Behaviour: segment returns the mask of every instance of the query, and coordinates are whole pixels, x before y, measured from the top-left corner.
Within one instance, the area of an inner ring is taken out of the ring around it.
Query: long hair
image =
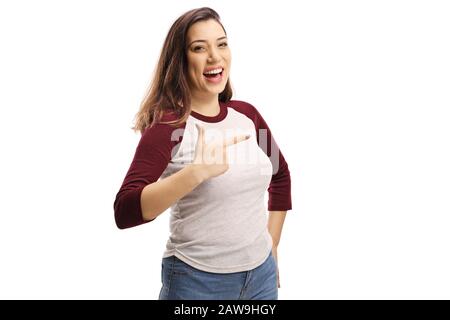
[[[164,42],[156,68],[152,80],[144,98],[141,103],[140,108],[135,117],[135,125],[131,128],[135,131],[139,130],[142,134],[147,127],[152,126],[157,123],[166,123],[177,127],[186,121],[191,111],[191,92],[189,88],[187,74],[188,66],[186,49],[187,35],[190,26],[199,21],[203,21],[213,19],[219,23],[226,34],[225,29],[220,21],[220,17],[217,12],[208,7],[204,7],[191,10],[182,15],[174,22],[169,31]],[[225,88],[219,95],[219,101],[224,102],[228,102],[232,96],[232,90],[229,77]],[[161,121],[165,112],[170,112],[176,115],[175,120],[165,122]]]

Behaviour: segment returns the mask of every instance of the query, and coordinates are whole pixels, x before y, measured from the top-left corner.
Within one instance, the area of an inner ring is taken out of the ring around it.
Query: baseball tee
[[[265,261],[272,249],[272,239],[267,227],[268,217],[267,211],[284,211],[291,210],[291,181],[288,166],[266,122],[256,108],[248,102],[236,100],[225,102],[219,102],[220,110],[216,116],[207,116],[191,111],[187,121],[177,128],[169,124],[158,123],[145,129],[136,148],[135,154],[127,173],[114,201],[115,220],[118,227],[122,229],[136,226],[149,222],[143,219],[140,199],[142,190],[147,185],[169,176],[182,169],[193,161],[198,135],[197,124],[205,128],[205,142],[220,141],[239,135],[246,134],[250,135],[249,139],[226,147],[229,169],[221,175],[206,180],[182,198],[175,202],[170,209],[170,235],[167,241],[163,257],[175,256],[193,267],[207,272],[222,273],[240,272],[255,268]],[[162,120],[167,121],[176,119],[173,113],[166,112]],[[268,190],[268,201],[267,206],[263,197]]]

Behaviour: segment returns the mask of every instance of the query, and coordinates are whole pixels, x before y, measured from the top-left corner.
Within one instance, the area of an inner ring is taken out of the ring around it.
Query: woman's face
[[[226,36],[224,31],[219,23],[213,19],[205,21],[200,21],[193,24],[189,29],[187,33],[187,50],[188,72],[188,79],[191,91],[193,95],[198,94],[202,95],[207,94],[220,94],[224,89],[228,80],[231,63],[231,54]],[[205,75],[206,71],[210,73]]]

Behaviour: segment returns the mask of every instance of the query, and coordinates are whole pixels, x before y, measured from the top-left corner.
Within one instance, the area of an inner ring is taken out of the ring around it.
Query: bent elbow
[[[114,202],[114,214],[116,226],[120,229],[124,229],[140,225],[154,220],[155,218],[148,220],[144,220],[142,213],[140,198],[142,188],[131,190],[122,193],[118,193]]]
[[[116,199],[114,203],[114,216],[116,225],[118,229],[125,229],[130,227],[127,222],[126,215],[125,211],[121,203],[120,199]]]

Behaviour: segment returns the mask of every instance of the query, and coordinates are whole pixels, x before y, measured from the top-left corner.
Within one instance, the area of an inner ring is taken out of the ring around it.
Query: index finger
[[[224,142],[224,146],[226,147],[246,140],[250,138],[250,135],[247,134],[247,135],[234,136],[234,137],[228,139]]]

